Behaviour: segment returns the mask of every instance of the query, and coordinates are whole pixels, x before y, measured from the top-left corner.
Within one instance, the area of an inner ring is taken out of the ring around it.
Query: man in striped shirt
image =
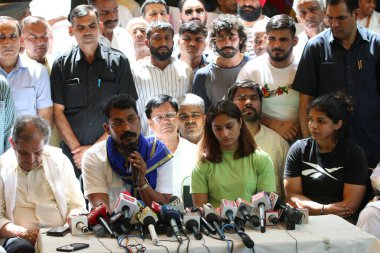
[[[145,114],[144,113],[145,104],[150,97],[160,94],[165,94],[176,98],[189,92],[191,89],[193,74],[191,67],[186,63],[171,57],[173,49],[173,38],[174,32],[172,27],[169,23],[161,21],[156,21],[151,23],[147,31],[147,38],[145,42],[150,51],[150,56],[143,59],[135,63],[132,67],[132,72],[137,92],[139,96],[139,100],[137,102],[138,111],[141,116],[142,132],[144,135],[148,135],[149,131]]]

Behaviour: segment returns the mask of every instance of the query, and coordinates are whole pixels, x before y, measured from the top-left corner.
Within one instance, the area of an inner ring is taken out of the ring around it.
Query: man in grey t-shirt
[[[232,15],[221,15],[213,22],[210,37],[210,44],[217,55],[215,61],[198,70],[195,75],[193,85],[193,93],[199,96],[204,100],[206,109],[212,104],[223,98],[227,93],[228,88],[234,84],[241,69],[249,59],[248,57],[243,55],[247,38],[244,27],[237,17]]]

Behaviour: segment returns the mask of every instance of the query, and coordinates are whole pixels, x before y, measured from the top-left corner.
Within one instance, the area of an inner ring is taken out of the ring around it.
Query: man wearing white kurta
[[[81,213],[85,211],[85,202],[81,192],[79,182],[76,178],[70,161],[60,149],[44,145],[49,141],[50,128],[47,122],[36,116],[21,116],[16,120],[10,141],[13,147],[0,157],[0,237],[7,239],[3,245],[7,252],[34,252],[34,246],[40,228],[46,227],[63,226],[70,215]]]

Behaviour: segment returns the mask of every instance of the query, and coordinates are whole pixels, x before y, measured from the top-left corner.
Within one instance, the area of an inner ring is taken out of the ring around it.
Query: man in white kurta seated
[[[10,140],[12,147],[0,157],[0,237],[6,239],[4,246],[7,252],[21,252],[26,253],[35,252],[34,246],[39,232],[39,228],[61,226],[65,224],[68,216],[85,212],[85,202],[81,192],[79,182],[76,178],[70,160],[63,154],[61,149],[45,145],[49,141],[50,129],[49,124],[39,116],[21,116],[15,122]]]
[[[109,100],[104,109],[106,120],[103,126],[109,137],[105,140],[94,145],[84,153],[82,161],[82,170],[84,182],[84,194],[88,198],[91,205],[95,206],[100,203],[104,203],[110,213],[114,210],[115,205],[120,193],[127,191],[136,198],[143,200],[146,205],[150,206],[153,201],[157,202],[168,203],[172,190],[171,182],[167,179],[172,170],[172,154],[163,143],[152,137],[145,137],[141,132],[141,119],[137,112],[136,103],[130,96],[124,94],[120,95],[116,95]]]

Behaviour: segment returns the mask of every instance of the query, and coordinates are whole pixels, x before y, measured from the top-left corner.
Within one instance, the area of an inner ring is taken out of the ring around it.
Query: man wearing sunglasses
[[[153,131],[155,138],[163,142],[174,155],[173,162],[173,172],[166,175],[166,180],[168,180],[168,184],[172,184],[173,188],[172,193],[177,196],[180,196],[182,188],[181,185],[184,178],[190,176],[195,163],[197,150],[196,145],[179,136],[178,131],[179,124],[178,111],[178,102],[170,96],[166,95],[156,95],[148,100],[145,107],[145,111],[150,129]]]

